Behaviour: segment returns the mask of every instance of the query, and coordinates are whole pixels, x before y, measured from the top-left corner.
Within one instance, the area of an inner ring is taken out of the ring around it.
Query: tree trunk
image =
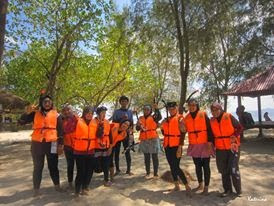
[[[4,48],[5,31],[6,21],[6,17],[8,4],[8,0],[0,0],[0,69],[2,64],[2,59]]]
[[[46,93],[52,97],[53,99],[55,96],[55,89],[56,79],[56,75],[52,74],[49,76],[47,87],[46,92]]]
[[[184,56],[182,57],[185,57],[184,61],[185,65],[182,66],[184,66],[184,70],[182,71],[181,69],[181,95],[180,99],[179,112],[182,114],[184,111],[184,104],[186,100],[187,86],[187,81],[189,72],[190,64],[189,46],[189,42],[188,29],[186,23],[185,14],[186,8],[185,10],[184,0],[181,0],[181,12],[182,12],[181,16],[183,27],[183,38],[184,52]]]
[[[228,96],[226,94],[224,97],[224,110],[226,113],[227,109],[227,100]]]
[[[187,85],[187,80],[188,76],[190,59],[189,56],[189,46],[188,29],[186,24],[185,15],[185,7],[184,2],[185,1],[181,0],[181,9],[179,9],[179,5],[177,0],[173,0],[173,4],[170,0],[170,4],[173,10],[175,21],[177,33],[177,38],[180,56],[180,71],[181,83],[180,98],[179,109],[179,113],[183,113],[184,111],[184,104],[186,99]],[[178,12],[181,11],[181,14]],[[180,22],[180,18],[181,16],[181,20]],[[181,24],[182,21],[182,26]]]

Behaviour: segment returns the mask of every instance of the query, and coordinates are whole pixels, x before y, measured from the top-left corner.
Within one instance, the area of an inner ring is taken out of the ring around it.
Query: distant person
[[[252,113],[246,112],[245,111],[245,107],[242,105],[240,106],[236,109],[236,113],[238,116],[240,124],[245,128],[243,129],[247,129],[254,125],[255,123],[251,114]]]
[[[265,121],[272,121],[268,115],[268,112],[266,112],[265,111],[264,116]]]

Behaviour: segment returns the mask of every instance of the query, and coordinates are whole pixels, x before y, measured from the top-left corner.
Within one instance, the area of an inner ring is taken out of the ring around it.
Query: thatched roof
[[[271,66],[264,71],[254,76],[249,79],[245,80],[234,86],[229,90],[223,93],[226,95],[237,96],[248,96],[252,97],[268,95],[273,95],[274,93],[274,66]]]
[[[12,110],[17,109],[24,109],[25,106],[29,104],[29,102],[20,97],[13,94],[7,91],[0,89],[0,104],[1,104],[3,109],[8,109]]]

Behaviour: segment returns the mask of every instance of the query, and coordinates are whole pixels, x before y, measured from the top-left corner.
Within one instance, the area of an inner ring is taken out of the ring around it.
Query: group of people
[[[60,182],[58,166],[58,156],[64,152],[67,162],[67,175],[69,188],[73,188],[73,174],[75,162],[77,170],[75,181],[75,196],[88,195],[89,186],[94,172],[104,172],[104,186],[109,187],[120,172],[119,159],[121,144],[123,144],[127,167],[126,174],[133,175],[131,168],[131,157],[130,152],[135,144],[133,134],[133,112],[128,109],[129,98],[122,95],[119,100],[121,108],[114,111],[111,122],[106,118],[107,107],[101,106],[96,109],[90,106],[84,107],[81,118],[73,112],[72,106],[66,104],[59,115],[53,105],[52,98],[48,95],[41,95],[39,102],[39,108],[30,107],[26,113],[21,116],[19,123],[24,124],[33,122],[33,129],[31,145],[31,152],[34,166],[33,173],[33,180],[34,196],[39,196],[45,156],[46,157],[51,178],[55,186],[56,191],[61,192],[65,191],[60,187]],[[224,191],[220,196],[225,197],[232,193],[232,183],[238,196],[241,196],[241,181],[238,163],[239,161],[241,125],[232,115],[223,111],[222,106],[218,103],[213,103],[210,108],[213,116],[211,120],[200,108],[197,99],[189,99],[188,104],[189,112],[184,116],[179,113],[176,102],[170,102],[166,103],[167,117],[161,122],[162,116],[157,105],[143,105],[143,115],[137,118],[136,129],[139,133],[139,149],[144,154],[145,172],[145,179],[158,178],[158,171],[159,163],[158,154],[161,150],[157,128],[160,128],[163,135],[163,145],[167,161],[169,165],[174,183],[174,187],[171,191],[180,191],[179,178],[185,186],[186,191],[189,195],[194,191],[202,191],[202,194],[207,195],[210,181],[210,157],[216,155],[217,168],[222,175],[222,180]],[[180,166],[180,161],[186,134],[188,134],[188,143],[187,156],[192,156],[199,185],[192,190],[186,177]],[[153,177],[150,171],[151,159],[153,166]]]

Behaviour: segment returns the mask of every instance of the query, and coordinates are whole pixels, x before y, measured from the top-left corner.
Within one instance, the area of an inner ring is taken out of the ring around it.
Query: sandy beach
[[[266,138],[259,140],[255,138],[257,131],[251,130],[248,135],[247,141],[242,144],[241,148],[240,169],[242,179],[243,197],[232,196],[224,198],[219,198],[219,192],[222,192],[221,177],[216,168],[215,158],[211,158],[211,182],[208,196],[204,196],[199,194],[193,194],[192,198],[187,197],[183,185],[181,191],[165,194],[166,190],[172,188],[173,185],[160,179],[157,180],[153,179],[147,180],[144,178],[145,172],[144,165],[143,154],[138,152],[132,153],[132,168],[133,176],[128,176],[124,174],[115,177],[115,181],[111,188],[105,188],[103,185],[103,175],[95,173],[91,182],[89,195],[75,199],[71,190],[64,193],[57,193],[54,189],[49,174],[46,162],[44,167],[43,176],[41,187],[42,196],[35,198],[32,197],[32,171],[33,167],[30,152],[30,136],[31,131],[9,132],[0,133],[0,205],[18,205],[22,206],[27,205],[89,205],[125,206],[174,205],[178,206],[181,205],[233,205],[241,206],[251,205],[261,206],[265,205],[269,206],[274,205],[274,139],[272,130],[266,130]],[[196,180],[194,165],[190,157],[185,156],[187,145],[184,145],[184,155],[181,161],[181,168],[189,172]],[[61,183],[64,188],[67,186],[66,175],[66,162],[63,154],[59,159],[59,166]],[[160,163],[159,176],[169,169],[164,153],[160,153],[159,156]],[[125,157],[121,153],[121,168],[124,173],[125,170]],[[191,188],[197,187],[197,181],[191,181]]]

